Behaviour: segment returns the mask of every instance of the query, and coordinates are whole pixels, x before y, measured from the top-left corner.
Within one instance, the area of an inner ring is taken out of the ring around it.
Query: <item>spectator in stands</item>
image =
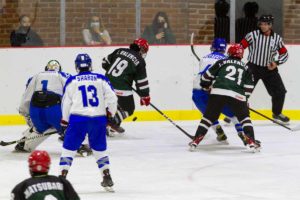
[[[243,12],[244,10],[245,17],[240,18],[236,20],[236,42],[240,42],[245,36],[248,33],[257,29],[258,19],[259,18],[255,15],[258,13],[259,7],[257,3],[255,2],[246,2],[243,7]]]
[[[106,45],[110,45],[112,42],[111,38],[108,31],[105,28],[103,24],[98,16],[92,16],[90,20],[89,19],[88,27],[82,31],[84,43],[87,45],[99,45],[103,44]]]
[[[151,44],[175,44],[176,42],[175,36],[174,35],[171,29],[167,14],[164,12],[158,12],[155,16],[151,25],[146,26],[146,27],[142,35],[142,38],[146,39]]]
[[[226,2],[226,0],[218,0],[215,4],[215,12],[216,18],[215,16],[214,33],[215,33],[214,36],[216,38],[225,38],[227,43],[229,43],[230,37],[229,38],[230,32],[229,34],[230,28],[230,20],[228,16],[227,15],[229,11],[230,7],[229,3]]]
[[[30,17],[26,15],[22,15],[21,17],[20,15],[19,21],[20,25],[18,29],[11,32],[10,39],[11,46],[15,47],[22,46],[42,46],[44,45],[42,40],[38,34],[31,28],[31,21]]]

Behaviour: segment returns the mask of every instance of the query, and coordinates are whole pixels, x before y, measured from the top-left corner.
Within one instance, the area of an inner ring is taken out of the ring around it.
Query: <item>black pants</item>
[[[285,97],[286,92],[287,92],[280,75],[277,68],[273,70],[268,70],[268,68],[267,67],[259,66],[249,62],[249,63],[246,64],[250,67],[251,72],[253,73],[255,85],[256,85],[260,78],[263,82],[269,94],[272,98],[272,110],[273,114],[277,115],[282,113]]]
[[[131,96],[117,96],[118,98],[118,107],[117,112],[114,118],[114,123],[118,125],[120,125],[123,120],[132,115],[135,109],[135,107],[133,95],[129,95]]]
[[[135,109],[135,107],[133,95],[129,95],[131,96],[118,96],[118,104],[120,107],[122,109],[127,112],[128,112],[129,116],[132,115]]]
[[[243,130],[246,135],[254,140],[254,132],[253,128],[252,123],[249,116],[249,110],[247,104],[247,102],[240,101],[229,96],[217,95],[213,94],[209,96],[207,107],[196,133],[196,137],[200,135],[204,135],[206,134],[208,129],[212,124],[214,122],[218,119],[221,113],[224,106],[227,105],[233,112],[241,124],[243,128]]]

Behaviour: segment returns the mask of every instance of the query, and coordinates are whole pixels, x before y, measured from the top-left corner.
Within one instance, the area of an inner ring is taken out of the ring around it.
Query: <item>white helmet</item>
[[[45,71],[53,70],[56,71],[61,71],[61,67],[60,63],[56,60],[50,60],[47,64],[45,68]]]

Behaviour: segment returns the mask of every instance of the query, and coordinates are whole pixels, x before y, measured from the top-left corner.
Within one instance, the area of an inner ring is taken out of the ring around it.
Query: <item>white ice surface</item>
[[[215,135],[211,130],[195,152],[188,152],[188,146],[189,138],[187,137],[169,122],[134,122],[122,124],[126,131],[124,136],[107,140],[111,164],[111,172],[115,185],[115,193],[105,193],[100,185],[101,178],[93,157],[84,158],[76,157],[70,170],[68,178],[82,199],[91,200],[101,199],[112,200],[183,200],[188,199],[211,200],[300,200],[300,131],[292,132],[269,122],[255,123],[256,138],[261,140],[263,149],[259,154],[247,153],[235,132],[233,127],[223,127],[228,137],[230,145],[220,145],[215,139]],[[0,200],[9,199],[11,189],[18,183],[29,176],[27,164],[28,154],[12,152],[14,145],[4,147],[0,147]],[[48,151],[52,158],[50,174],[59,175],[59,169],[60,143],[57,142],[57,136],[51,136],[38,148]],[[0,140],[8,141],[18,139],[26,126],[1,126],[0,131]],[[193,136],[199,121],[189,121],[187,122],[175,122]]]

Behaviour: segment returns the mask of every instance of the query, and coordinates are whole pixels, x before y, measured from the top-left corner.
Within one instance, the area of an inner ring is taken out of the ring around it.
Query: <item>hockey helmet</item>
[[[230,46],[227,52],[227,53],[229,57],[233,57],[241,59],[243,58],[244,50],[244,48],[239,44],[232,44],[234,45]]]
[[[45,68],[45,71],[53,70],[56,71],[61,71],[61,67],[60,63],[56,60],[50,60],[47,64]]]
[[[227,44],[225,39],[223,38],[215,38],[212,42],[211,47],[211,51],[225,52],[226,50]]]
[[[134,44],[135,44],[139,47],[141,55],[144,57],[142,58],[145,58],[149,49],[149,45],[147,40],[142,38],[138,38],[134,40],[133,43]]]
[[[75,66],[77,70],[87,69],[89,71],[93,70],[92,69],[92,61],[89,55],[85,53],[81,54],[78,54],[75,60]]]
[[[274,17],[271,15],[261,15],[258,21],[260,22],[258,23],[263,22],[265,22],[269,24],[273,24],[274,20]]]
[[[28,159],[29,167],[31,174],[32,172],[42,173],[46,173],[49,171],[50,163],[51,165],[51,160],[49,155],[46,151],[38,150],[34,150],[30,155]]]

